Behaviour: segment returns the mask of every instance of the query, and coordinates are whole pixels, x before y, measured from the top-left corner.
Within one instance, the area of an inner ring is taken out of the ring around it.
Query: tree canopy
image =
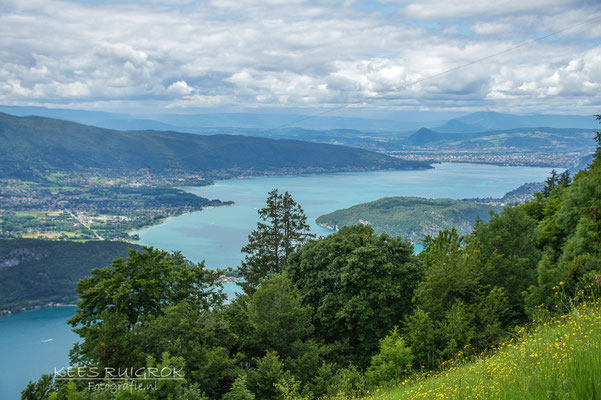
[[[311,306],[315,311],[313,319],[318,337],[335,347],[334,360],[347,362],[351,361],[363,366],[367,364],[380,339],[384,337],[394,325],[404,317],[411,308],[412,294],[422,275],[422,269],[413,255],[413,245],[399,238],[393,238],[386,234],[376,235],[370,226],[358,225],[344,228],[330,236],[308,243],[290,257],[287,274],[300,291],[303,303]]]
[[[274,274],[281,274],[285,267],[288,257],[306,241],[313,236],[310,232],[303,209],[292,197],[287,191],[283,195],[275,189],[270,192],[266,202],[266,206],[258,211],[260,220],[257,224],[257,228],[248,236],[248,244],[240,250],[247,255],[241,265],[241,271],[245,277],[245,281],[242,286],[246,292],[251,293],[257,289],[261,280]]]
[[[90,276],[81,280],[76,288],[79,298],[76,315],[68,321],[84,341],[72,351],[72,359],[78,362],[91,363],[96,362],[103,366],[128,362],[127,358],[120,357],[132,353],[126,349],[134,337],[133,332],[152,318],[163,315],[168,308],[184,302],[190,307],[198,309],[208,310],[221,304],[225,298],[217,281],[217,275],[205,269],[203,264],[195,265],[191,264],[178,252],[171,253],[146,246],[145,251],[129,250],[128,258],[116,258],[110,266],[93,269]]]

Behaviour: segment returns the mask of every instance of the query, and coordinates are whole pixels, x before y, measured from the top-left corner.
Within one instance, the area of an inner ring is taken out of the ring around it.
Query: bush
[[[396,326],[390,334],[381,340],[379,353],[372,357],[371,364],[367,371],[366,376],[369,383],[373,385],[377,385],[388,382],[398,380],[407,374],[411,366],[413,359],[411,348],[406,345],[405,341],[398,331]]]
[[[229,392],[223,396],[222,400],[254,400],[255,396],[247,387],[246,382],[246,378],[244,375],[240,375],[234,382]]]

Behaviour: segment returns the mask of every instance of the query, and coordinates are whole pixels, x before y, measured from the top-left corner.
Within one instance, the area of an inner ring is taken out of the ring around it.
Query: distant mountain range
[[[202,133],[208,128],[233,128],[259,130],[271,130],[289,126],[314,130],[345,129],[354,129],[375,132],[383,131],[392,132],[404,131],[408,132],[417,129],[422,123],[410,121],[399,121],[380,119],[329,116],[306,119],[307,115],[297,114],[226,113],[172,114],[156,114],[151,117],[145,116],[134,116],[121,113],[26,106],[0,106],[0,112],[18,116],[39,116],[66,120],[110,129],[129,130],[170,130],[193,133]]]
[[[351,170],[392,169],[421,169],[431,167],[425,162],[407,161],[364,150],[342,146],[291,140],[282,140],[230,135],[199,135],[166,131],[117,131],[60,120],[38,117],[19,117],[0,113],[0,176],[10,177],[35,175],[39,170],[79,170],[89,168],[138,170],[144,168],[151,168],[156,171],[165,170],[184,170],[210,173],[216,171],[246,172],[287,171],[321,172]]]
[[[593,116],[563,115],[522,115],[506,114],[494,112],[477,112],[457,118],[449,120],[444,124],[434,129],[436,131],[450,133],[471,133],[495,130],[507,130],[519,128],[551,127],[552,128],[571,128],[592,129],[598,126]]]
[[[551,153],[566,152],[594,152],[595,144],[591,128],[558,128],[536,127],[534,128],[517,128],[470,132],[442,132],[424,128],[418,130],[407,138],[407,144],[411,146],[426,147],[441,149],[455,149],[463,151],[488,149],[495,149],[499,151],[508,151],[512,149]]]
[[[570,166],[575,162],[570,153],[586,154],[594,150],[592,130],[597,129],[597,121],[591,116],[557,115],[517,115],[492,112],[477,112],[449,120],[444,123],[433,121],[419,125],[414,121],[395,121],[380,119],[331,117],[317,117],[300,121],[306,116],[300,115],[233,113],[194,114],[161,114],[148,117],[140,117],[117,113],[36,107],[0,106],[0,110],[19,116],[33,115],[49,117],[101,127],[112,130],[174,131],[208,136],[217,135],[240,135],[272,139],[292,139],[306,142],[342,145],[377,152],[411,152],[416,148],[439,151],[483,152],[487,154],[499,154],[509,152],[537,152],[552,160],[552,154],[563,153],[564,157],[557,165]],[[218,168],[250,168],[248,163],[240,163],[238,151],[235,162],[222,163],[217,151],[215,161]],[[332,153],[332,162],[338,169],[342,160]],[[193,167],[187,162],[181,162],[174,165],[185,168]],[[271,166],[283,167],[282,162],[277,162]],[[195,164],[194,169],[205,169],[207,165],[200,167]],[[537,165],[538,159],[527,165]],[[316,167],[325,168],[321,161]],[[170,149],[163,158],[169,158]],[[174,166],[173,156],[169,164]]]
[[[424,126],[438,132],[467,133],[520,128],[546,127],[559,128],[582,128],[591,129],[597,127],[596,121],[590,116],[541,114],[531,115],[520,115],[491,112],[477,112],[442,122],[437,115],[427,122],[419,122],[408,119],[406,115],[402,115],[397,119],[365,118],[330,116],[320,116],[307,119],[307,115],[295,114],[239,113],[159,114],[148,116],[135,116],[127,114],[96,111],[28,106],[0,106],[0,112],[21,116],[39,116],[66,120],[110,129],[127,130],[170,130],[193,133],[203,133],[209,128],[229,128],[219,133],[225,133],[232,128],[275,131],[285,128],[299,128],[315,131],[346,129],[368,132],[383,133],[410,133]],[[258,136],[268,136],[266,131]]]

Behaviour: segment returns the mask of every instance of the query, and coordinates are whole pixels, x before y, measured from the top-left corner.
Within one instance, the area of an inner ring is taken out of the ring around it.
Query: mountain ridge
[[[398,169],[417,169],[430,168],[428,163],[413,161],[407,161],[360,149],[330,144],[312,143],[297,140],[260,138],[240,135],[201,135],[170,131],[119,131],[42,117],[17,117],[0,112],[0,174],[8,177],[31,174],[41,170],[82,170],[88,168],[136,170],[150,168],[155,171],[168,170],[185,170],[206,173],[218,171],[282,172],[296,170],[303,170],[317,172],[353,170]]]
[[[550,128],[566,128],[593,129],[596,125],[591,116],[547,114],[522,115],[501,113],[489,111],[482,111],[469,114],[449,120],[444,124],[433,129],[436,131],[446,133],[469,133],[482,132],[492,130],[504,130],[524,128],[549,127]]]

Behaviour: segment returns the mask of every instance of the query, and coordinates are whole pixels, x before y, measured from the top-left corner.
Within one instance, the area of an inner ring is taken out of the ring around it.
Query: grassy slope
[[[411,378],[390,389],[380,389],[370,396],[369,400],[390,399],[585,399],[601,399],[601,304],[597,302],[582,306],[576,311],[540,325],[530,333],[522,331],[517,340],[512,340],[504,344],[490,357],[454,366],[434,375],[425,374],[416,378]]]

